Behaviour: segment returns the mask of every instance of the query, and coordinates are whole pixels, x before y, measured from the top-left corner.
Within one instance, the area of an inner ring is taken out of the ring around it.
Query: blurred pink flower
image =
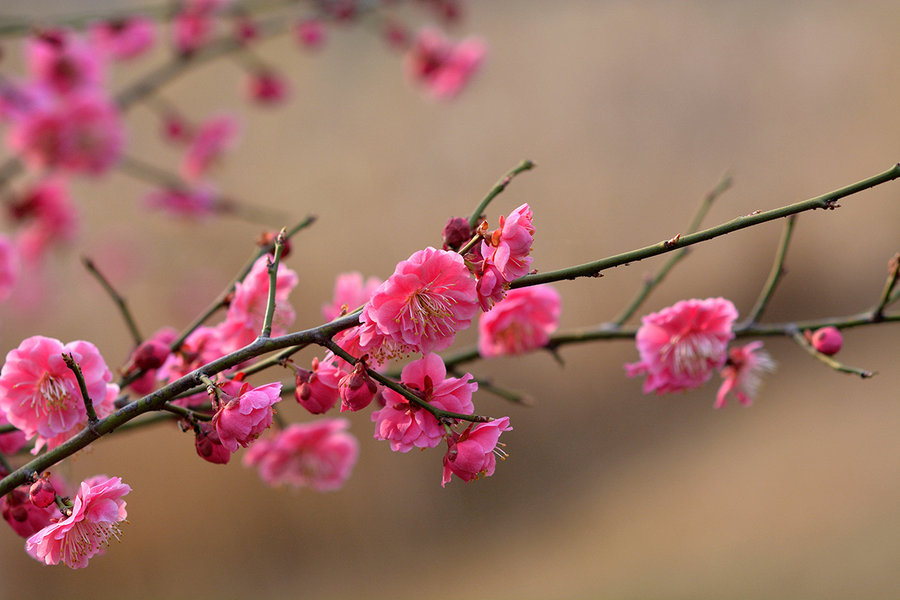
[[[55,519],[61,517],[59,510],[53,505],[43,508],[36,507],[29,499],[28,488],[23,486],[14,490],[0,498],[0,512],[7,522],[18,535],[24,538],[28,538],[47,526]]]
[[[486,358],[503,355],[520,354],[534,350],[547,344],[549,337],[558,327],[561,305],[559,293],[552,287],[545,285],[510,290],[503,301],[498,303],[490,312],[484,313],[480,316],[478,345],[481,356]]]
[[[436,447],[444,435],[444,428],[432,414],[415,404],[411,404],[400,394],[388,388],[383,388],[383,396],[386,406],[370,415],[375,424],[375,439],[390,441],[392,451],[406,452],[414,448]],[[423,358],[406,365],[401,374],[401,382],[408,387],[421,393],[425,401],[442,410],[463,414],[471,414],[475,408],[470,397],[479,388],[468,373],[461,378],[446,378],[446,368],[442,359],[437,354],[426,354]]]
[[[373,276],[364,281],[362,274],[358,272],[349,272],[338,275],[335,281],[333,298],[332,302],[322,306],[322,313],[325,321],[331,321],[339,317],[343,310],[352,311],[368,302],[374,293],[383,282],[378,278]]]
[[[111,538],[118,538],[120,534],[119,523],[125,521],[127,514],[123,497],[132,490],[117,477],[96,476],[82,482],[70,514],[38,531],[26,541],[26,551],[34,558],[48,565],[54,565],[62,562],[72,569],[86,567],[90,558],[98,554],[103,554]]]
[[[199,126],[187,149],[181,165],[181,173],[187,180],[194,180],[207,172],[210,168],[224,153],[235,145],[239,132],[239,123],[235,117],[228,115],[220,115],[211,118]]]
[[[496,455],[505,460],[506,453],[498,447],[504,445],[499,443],[499,437],[502,432],[511,430],[508,417],[502,417],[492,421],[471,425],[452,440],[448,438],[448,450],[443,460],[443,468],[442,487],[446,485],[454,474],[464,481],[468,482],[481,477],[486,477],[494,474],[496,462]]]
[[[293,424],[276,434],[273,439],[260,440],[249,449],[243,459],[244,466],[257,467],[261,478],[271,485],[287,484],[298,488],[308,486],[318,491],[331,491],[342,487],[349,477],[358,458],[358,440],[348,432],[349,422],[344,419],[325,419],[306,424]]]
[[[239,445],[247,448],[272,422],[272,406],[279,401],[282,386],[280,382],[267,384],[254,388],[244,382],[228,380],[219,383],[221,406],[213,417],[212,422],[223,446],[232,452],[237,451]]]
[[[810,335],[810,342],[817,351],[823,354],[830,356],[836,354],[842,348],[843,340],[840,330],[832,326],[818,329]]]
[[[248,98],[260,105],[272,106],[284,102],[289,97],[289,87],[286,79],[272,71],[265,70],[253,73],[248,76],[246,89]]]
[[[215,190],[209,186],[200,184],[187,188],[162,188],[152,191],[145,196],[145,203],[149,208],[158,209],[172,216],[196,220],[200,220],[211,215],[215,212],[217,194]]]
[[[398,264],[393,274],[375,292],[361,314],[360,320],[363,324],[372,323],[382,335],[414,351],[428,352],[446,349],[453,342],[456,332],[468,327],[478,308],[475,283],[463,259],[459,254],[429,247],[416,253]]]
[[[0,302],[4,301],[10,297],[15,286],[18,281],[21,268],[20,263],[19,252],[15,244],[5,236],[0,235]]]
[[[681,301],[670,307],[643,317],[642,324],[637,333],[636,342],[642,361],[625,365],[628,376],[647,375],[642,389],[644,393],[655,392],[659,394],[696,388],[706,382],[714,371],[724,366],[727,358],[727,344],[734,336],[732,326],[738,315],[733,303],[723,298],[710,298],[705,300],[692,299]]]
[[[25,433],[19,430],[15,430],[8,433],[0,434],[0,454],[11,455],[17,452],[24,446],[27,440]],[[4,411],[0,411],[0,426],[8,425],[9,422]]]
[[[268,302],[269,286],[269,276],[267,266],[268,256],[262,256],[257,260],[244,280],[236,284],[233,297],[229,305],[225,320],[216,327],[221,340],[223,352],[227,354],[241,348],[254,341],[261,331]],[[288,296],[298,283],[298,277],[296,272],[279,263],[276,277],[275,310],[272,323],[272,337],[285,334],[295,318],[294,310],[288,301]]]
[[[98,417],[102,418],[111,413],[118,386],[108,383],[113,377],[95,345],[85,341],[76,341],[63,345],[59,340],[41,336],[34,336],[26,339],[16,348],[8,353],[0,374],[0,410],[5,411],[8,421],[30,438],[36,437],[35,454],[45,443],[52,449],[76,433],[87,421],[86,411],[77,380],[62,358],[63,353],[71,354],[82,370],[88,394],[92,400]]]
[[[58,94],[67,95],[77,91],[92,90],[101,86],[105,76],[105,67],[102,63],[101,56],[92,49],[82,38],[71,31],[62,29],[48,29],[26,39],[25,49],[27,65],[33,80],[47,86]]]
[[[432,28],[425,28],[419,32],[406,56],[406,66],[407,74],[413,82],[422,86],[433,98],[446,99],[454,97],[461,91],[476,72],[485,58],[486,46],[480,39],[469,38],[456,44],[445,38],[439,30]]]
[[[154,21],[148,18],[140,16],[133,16],[125,18],[102,21],[92,24],[89,29],[90,38],[94,47],[104,54],[118,60],[128,60],[139,56],[152,47],[156,40],[156,25]]]
[[[294,35],[297,42],[307,49],[316,49],[324,45],[326,38],[326,33],[322,22],[314,19],[308,19],[297,22],[294,28]]]
[[[714,408],[721,408],[725,406],[728,393],[734,392],[738,400],[742,405],[749,406],[757,394],[762,374],[774,371],[775,367],[775,362],[767,352],[762,350],[763,342],[756,341],[741,347],[734,347],[730,349],[727,361],[721,373],[724,380],[718,391]]]
[[[173,42],[177,51],[184,55],[188,55],[198,50],[211,40],[214,30],[214,17],[209,11],[197,10],[185,7],[174,16],[171,23],[171,30]]]
[[[19,232],[17,240],[23,258],[30,263],[39,262],[50,247],[72,241],[76,236],[79,223],[78,214],[63,181],[56,179],[45,179],[23,194],[20,200],[11,207],[14,219],[28,223]]]

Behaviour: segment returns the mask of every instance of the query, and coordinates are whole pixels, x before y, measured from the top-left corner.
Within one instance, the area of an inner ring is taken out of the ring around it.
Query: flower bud
[[[813,333],[810,340],[814,348],[821,353],[830,356],[836,354],[842,348],[842,336],[839,330],[834,327],[830,326],[819,329]]]
[[[288,95],[288,87],[285,79],[272,71],[264,70],[249,75],[247,87],[247,94],[249,99],[261,105],[275,105],[280,103],[286,99]]]
[[[223,446],[214,427],[208,423],[202,421],[199,425],[199,430],[196,434],[195,443],[197,454],[206,461],[216,464],[227,464],[231,456],[231,452]]]
[[[473,233],[467,219],[460,217],[453,217],[447,222],[442,231],[443,245],[443,249],[450,249],[457,250],[461,247],[473,237]]]
[[[40,508],[45,508],[54,503],[56,496],[55,488],[49,480],[49,476],[46,474],[31,485],[29,492],[29,496],[31,503]]]
[[[321,22],[313,19],[308,19],[297,23],[294,28],[294,34],[297,41],[303,46],[308,49],[316,49],[324,44],[326,35],[325,30]]]
[[[339,393],[342,401],[341,412],[350,411],[358,411],[368,406],[372,401],[377,391],[377,386],[370,378],[366,370],[365,361],[361,361],[356,364],[353,371],[342,378],[339,383]]]
[[[132,361],[135,367],[142,370],[158,369],[163,364],[170,354],[170,349],[168,345],[159,341],[151,339],[140,344],[134,352],[132,357]]]
[[[331,363],[325,362],[321,363],[314,357],[312,364],[312,372],[297,368],[295,396],[297,402],[313,414],[323,414],[332,408],[339,398],[338,388],[341,371]]]

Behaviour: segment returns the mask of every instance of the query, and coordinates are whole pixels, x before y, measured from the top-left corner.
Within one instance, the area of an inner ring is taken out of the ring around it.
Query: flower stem
[[[888,170],[855,183],[820,196],[764,212],[755,212],[748,215],[739,217],[717,226],[638,249],[580,265],[548,272],[526,275],[512,282],[511,287],[515,288],[583,277],[597,277],[603,271],[613,267],[624,265],[709,240],[742,229],[817,208],[832,209],[839,207],[836,202],[840,199],[893,180],[900,177],[900,164],[896,164]]]
[[[746,322],[751,324],[757,322],[774,293],[774,291],[781,278],[785,273],[783,266],[797,216],[793,215],[787,218],[772,267],[765,283],[756,302],[747,317]]]
[[[532,169],[536,166],[535,163],[529,160],[523,160],[519,165],[510,171],[501,179],[494,186],[484,198],[469,218],[469,225],[473,230],[477,225],[479,220],[486,208],[495,197],[504,191],[514,177],[521,173]]]
[[[889,270],[889,274],[878,302],[873,310],[873,318],[878,319],[882,318],[885,307],[897,298],[897,293],[892,294],[900,278],[900,253],[896,253],[890,260],[888,266]]]
[[[82,263],[91,275],[93,275],[112,299],[118,308],[132,337],[135,346],[140,345],[144,339],[141,334],[123,296],[117,292],[107,279],[97,268],[94,262],[86,256],[82,256]]]
[[[267,267],[269,278],[269,287],[267,305],[262,330],[260,334],[261,338],[266,339],[270,337],[276,304],[277,278],[277,273],[284,247],[286,230],[282,229],[276,237],[274,248],[274,255]]]

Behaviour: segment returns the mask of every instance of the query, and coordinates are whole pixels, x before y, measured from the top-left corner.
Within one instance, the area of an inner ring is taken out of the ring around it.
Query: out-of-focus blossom
[[[22,256],[28,263],[36,263],[41,260],[49,248],[73,240],[76,236],[79,222],[78,214],[64,183],[58,179],[45,179],[21,195],[20,199],[11,206],[11,212],[15,220],[26,223],[19,232],[17,242]]]
[[[4,301],[9,298],[19,278],[20,270],[20,262],[18,249],[14,243],[5,236],[0,235],[0,302]]]
[[[26,540],[26,551],[34,558],[48,565],[54,565],[62,562],[72,569],[86,567],[90,558],[98,554],[103,554],[111,538],[118,538],[120,534],[119,523],[125,521],[127,514],[123,497],[132,490],[117,477],[96,476],[81,483],[80,489],[75,497],[71,512],[64,518],[48,525]]]
[[[325,29],[321,21],[311,19],[300,21],[294,26],[294,35],[299,44],[308,49],[316,49],[322,46],[326,40],[326,34]]]
[[[172,20],[172,37],[175,48],[183,55],[188,55],[196,51],[209,42],[214,32],[214,16],[207,11],[191,10],[186,8],[177,13]]]
[[[193,371],[203,365],[223,356],[222,343],[217,329],[213,327],[200,326],[189,335],[179,349],[168,357],[165,363],[157,370],[157,378],[166,383],[170,383]],[[173,401],[176,405],[193,406],[205,403],[208,398],[205,392],[201,392],[188,397]]]
[[[19,430],[15,430],[7,433],[0,434],[0,454],[11,455],[19,451],[25,444],[27,440],[25,433]],[[10,424],[4,411],[0,411],[0,427]]]
[[[187,149],[181,165],[181,172],[186,179],[194,180],[206,173],[215,162],[236,143],[239,131],[238,119],[228,115],[220,115],[210,119],[199,126]]]
[[[247,452],[242,460],[245,466],[258,468],[260,477],[272,486],[286,484],[296,487],[310,487],[318,491],[330,491],[342,487],[350,475],[358,457],[358,440],[347,431],[350,422],[344,419],[325,419],[312,423],[290,425],[271,439],[258,440]]]
[[[137,15],[125,18],[98,22],[91,25],[89,29],[90,37],[93,44],[100,52],[118,60],[128,60],[139,56],[152,47],[156,40],[156,24],[151,19]]]
[[[549,341],[549,337],[558,327],[561,305],[559,293],[550,286],[543,285],[515,289],[508,292],[507,297],[490,311],[481,315],[479,323],[479,353],[484,357],[519,354],[525,353],[544,346]]]
[[[247,95],[250,99],[258,104],[270,106],[279,104],[285,101],[289,95],[289,89],[286,79],[273,71],[265,70],[249,74],[247,81]]]
[[[714,408],[721,408],[725,406],[728,393],[733,392],[742,405],[749,406],[757,394],[762,374],[774,371],[775,367],[775,362],[767,352],[762,350],[763,342],[756,341],[741,347],[734,347],[730,349],[727,361],[721,373],[724,380],[718,391]]]
[[[28,538],[49,525],[54,519],[58,519],[61,515],[55,504],[41,509],[29,500],[28,487],[19,487],[0,498],[0,512],[5,520],[20,537]]]
[[[433,97],[439,99],[446,99],[454,97],[462,90],[477,71],[484,60],[486,53],[486,45],[479,39],[469,38],[456,44],[444,37],[438,29],[426,28],[419,32],[406,56],[406,66],[407,74],[414,83],[422,87]]]
[[[732,326],[738,315],[733,303],[723,298],[710,298],[705,300],[692,299],[681,301],[672,306],[644,317],[636,336],[637,347],[641,357],[641,362],[624,365],[629,376],[646,375],[643,387],[644,393],[656,392],[660,394],[697,388],[707,381],[715,371],[723,367],[727,358],[727,344],[734,336]]]
[[[162,188],[152,191],[145,196],[145,204],[152,209],[157,209],[175,217],[199,220],[206,218],[215,213],[217,206],[217,193],[211,186],[199,184],[190,187],[174,188]]]
[[[378,278],[373,276],[365,280],[360,272],[341,273],[336,278],[334,288],[333,299],[330,303],[322,305],[322,313],[325,321],[331,321],[337,318],[345,311],[352,311],[363,305],[368,301],[383,282]]]
[[[385,407],[372,413],[371,419],[375,422],[375,439],[388,440],[393,451],[406,452],[414,448],[437,447],[444,435],[444,428],[433,415],[419,405],[411,403],[400,394],[385,387],[383,393]],[[402,370],[401,381],[407,387],[420,393],[425,401],[442,410],[462,414],[471,414],[474,409],[471,398],[478,386],[467,372],[462,378],[446,378],[446,368],[441,358],[435,354],[427,354],[421,359],[410,363]]]
[[[104,66],[100,55],[94,51],[86,41],[71,31],[60,29],[50,29],[29,37],[26,42],[25,49],[27,65],[33,80],[45,85],[60,95],[68,95],[74,92],[87,90],[92,91],[102,84],[104,77]]]
[[[468,327],[478,310],[475,283],[462,257],[458,253],[429,248],[417,252],[398,264],[394,272],[375,292],[361,314],[360,321],[364,324],[374,324],[380,334],[414,351],[425,353],[446,349],[452,342],[457,332]],[[368,344],[365,327],[362,342]]]

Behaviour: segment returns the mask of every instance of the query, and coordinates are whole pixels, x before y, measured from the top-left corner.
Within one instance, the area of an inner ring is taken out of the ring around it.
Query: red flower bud
[[[842,336],[839,330],[834,327],[824,327],[814,332],[811,337],[811,342],[814,348],[820,353],[831,356],[837,353],[842,348]]]

